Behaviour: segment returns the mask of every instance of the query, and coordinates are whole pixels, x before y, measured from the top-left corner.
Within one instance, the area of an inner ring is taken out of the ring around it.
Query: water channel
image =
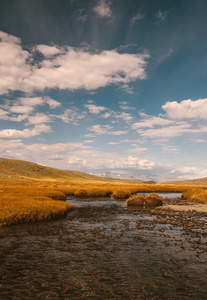
[[[70,196],[67,201],[74,205],[74,209],[63,219],[48,222],[23,224],[0,228],[0,300],[13,299],[133,299],[206,299],[207,291],[207,284],[206,252],[197,256],[194,250],[190,246],[181,228],[167,224],[160,224],[153,221],[154,217],[149,211],[128,209],[124,201],[116,201],[110,198],[92,199],[77,199]]]

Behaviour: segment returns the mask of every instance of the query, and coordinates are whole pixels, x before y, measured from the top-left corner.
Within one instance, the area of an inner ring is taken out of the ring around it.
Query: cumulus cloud
[[[41,44],[36,46],[36,50],[37,50],[45,56],[47,57],[48,56],[53,56],[57,54],[61,53],[61,50],[55,46],[52,46],[44,45]]]
[[[51,97],[44,97],[45,104],[46,102],[52,110],[53,109],[54,109],[61,106],[61,103],[55,100],[50,98]]]
[[[159,126],[168,125],[173,123],[173,121],[163,118],[152,116],[150,116],[144,113],[140,113],[140,116],[144,118],[139,122],[136,122],[131,125],[132,129],[145,128],[152,128],[156,125]]]
[[[155,128],[144,130],[137,130],[138,133],[143,137],[153,138],[162,137],[168,137],[180,136],[184,133],[189,133],[193,131],[195,132],[192,128],[191,130],[191,125],[187,123],[183,123],[185,124],[176,125],[160,128]]]
[[[28,123],[25,125],[32,124],[41,124],[45,123],[52,122],[51,118],[47,115],[43,113],[38,113],[34,115],[28,117]]]
[[[89,112],[93,114],[97,115],[101,112],[107,109],[107,108],[100,106],[99,106],[92,104],[86,104],[85,107],[88,108]]]
[[[85,118],[86,114],[85,112],[80,113],[76,108],[71,108],[73,109],[66,109],[63,114],[57,115],[53,115],[53,117],[61,119],[62,121],[66,123],[70,123],[74,125],[78,125],[78,121]]]
[[[121,131],[123,130],[117,131],[110,130],[112,129],[112,126],[108,125],[102,125],[96,124],[98,125],[94,125],[88,128],[88,130],[93,132],[98,135],[105,135],[103,134],[109,135],[113,135],[117,136],[126,134],[128,132],[126,131]]]
[[[32,129],[17,130],[15,129],[5,129],[0,131],[0,138],[30,138],[39,135],[43,133],[46,133],[51,132],[51,127],[47,125],[43,124],[39,125],[37,125]]]
[[[129,122],[133,120],[134,118],[131,114],[123,112],[121,113],[117,113],[115,114],[115,118],[120,119],[126,122]]]
[[[39,105],[43,105],[44,103],[44,99],[41,97],[22,97],[17,100],[15,101],[18,105],[18,103],[22,105],[23,106],[27,106],[34,107]]]
[[[97,3],[97,4],[93,9],[98,15],[99,17],[103,18],[107,17],[108,18],[112,16],[111,7],[111,1],[101,0]]]
[[[138,79],[146,79],[146,74],[145,70],[149,56],[147,53],[136,54],[120,53],[116,50],[94,52],[90,51],[85,48],[75,48],[67,46],[60,47],[43,45],[37,45],[36,50],[40,51],[45,56],[38,64],[31,61],[35,58],[35,51],[30,53],[22,48],[20,39],[0,31],[0,70],[1,74],[0,89],[0,94],[8,93],[9,90],[18,90],[28,92],[39,90],[41,91],[47,88],[54,89],[62,89],[75,90],[80,89],[91,90],[95,90],[99,88],[114,84],[122,85],[127,90],[129,83]]]
[[[29,77],[31,73],[30,67],[27,61],[29,60],[30,56],[29,52],[22,49],[21,44],[20,46],[21,40],[16,37],[0,31],[0,72],[1,76],[0,85],[0,94],[8,93],[9,90],[17,90],[21,89],[21,86],[24,78]]]
[[[172,119],[207,119],[207,99],[205,98],[203,99],[192,100],[190,99],[184,100],[180,102],[174,101],[170,102],[166,102],[162,107],[162,109],[166,112],[166,116],[167,116]]]

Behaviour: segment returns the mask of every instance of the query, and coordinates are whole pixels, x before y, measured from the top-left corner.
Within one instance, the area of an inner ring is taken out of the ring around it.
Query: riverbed
[[[73,197],[68,197],[67,201],[74,205],[74,209],[63,219],[48,222],[23,224],[0,228],[0,299],[138,299],[206,299],[207,291],[207,221],[205,216],[199,214],[189,215],[172,214],[155,212],[142,209],[128,209],[125,201],[116,201],[111,198],[87,199],[77,199]],[[179,218],[184,220],[183,224]]]

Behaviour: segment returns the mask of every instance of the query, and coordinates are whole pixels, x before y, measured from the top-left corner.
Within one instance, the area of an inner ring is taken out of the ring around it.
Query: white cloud
[[[119,145],[121,143],[117,142],[110,142],[106,144],[110,145]]]
[[[8,129],[2,130],[0,132],[0,138],[30,138],[41,134],[42,133],[46,133],[51,132],[51,127],[47,125],[43,124],[39,125],[37,125],[32,129],[25,129],[21,131],[21,130],[12,129]]]
[[[106,113],[101,115],[101,118],[106,119],[112,116],[113,112],[106,112]]]
[[[195,132],[192,128],[191,130],[191,125],[187,123],[183,123],[185,124],[176,125],[160,128],[156,128],[144,130],[137,130],[138,133],[143,137],[155,138],[160,137],[169,137],[180,136],[184,133],[189,133],[194,131]]]
[[[125,101],[120,101],[119,104],[120,104],[120,108],[124,110],[136,110],[136,108],[134,107],[132,107],[128,105],[129,103]]]
[[[55,46],[41,45],[42,44],[38,45],[37,44],[36,49],[45,56],[53,56],[57,54],[61,53],[61,50],[59,49]]]
[[[114,50],[97,53],[93,53],[87,52],[82,49],[77,49],[68,47],[66,52],[62,55],[55,57],[52,61],[44,60],[41,67],[33,69],[33,72],[30,77],[25,78],[24,83],[25,88],[43,90],[46,88],[54,88],[74,90],[79,89],[93,90],[113,84],[127,85],[129,83],[138,79],[146,79],[145,66],[146,68],[146,59],[150,56],[147,54],[127,54],[125,53],[121,54]]]
[[[74,125],[78,125],[78,121],[82,119],[84,119],[86,114],[84,112],[80,113],[76,108],[71,108],[73,109],[66,109],[62,115],[54,115],[52,116],[60,119],[64,122],[67,123],[72,123]]]
[[[51,97],[44,97],[45,102],[48,104],[51,109],[54,109],[61,106],[61,103],[55,100],[50,98]]]
[[[109,131],[112,127],[109,125],[102,125],[96,124],[98,125],[94,125],[89,128],[88,129],[88,130],[93,132],[97,134],[97,135],[108,134]]]
[[[140,122],[136,122],[131,125],[132,129],[145,128],[153,128],[155,125],[160,126],[171,124],[174,122],[171,120],[166,119],[158,117],[146,115],[145,113],[140,113],[140,117],[141,115],[144,119],[143,118]]]
[[[103,18],[106,17],[108,18],[112,16],[111,7],[110,8],[111,2],[112,1],[100,0],[98,3],[93,9],[99,16],[99,17]]]
[[[97,115],[101,112],[107,109],[107,108],[100,106],[99,106],[92,104],[86,104],[85,107],[88,108],[89,112],[93,114]]]
[[[115,118],[120,119],[121,119],[126,122],[129,122],[133,120],[134,118],[131,114],[123,112],[121,113],[117,113],[115,114]]]
[[[117,131],[110,130],[112,129],[112,126],[108,125],[102,125],[96,124],[98,125],[94,125],[87,129],[90,131],[95,132],[95,134],[100,135],[105,135],[103,134],[109,135],[113,135],[117,136],[126,134],[128,132],[126,131],[121,131],[123,130]]]
[[[21,104],[23,106],[28,106],[35,107],[33,106],[43,105],[44,103],[44,101],[42,97],[22,97],[20,98],[15,102]]]
[[[30,121],[25,125],[32,124],[40,124],[50,122],[52,122],[51,118],[45,114],[43,113],[38,113],[34,115],[28,117],[28,121]]]
[[[184,100],[179,103],[177,101],[167,102],[161,108],[165,111],[167,116],[172,119],[207,119],[207,98],[203,98],[205,99],[190,100],[192,99]]]
[[[27,62],[30,56],[29,52],[23,50],[20,44],[21,40],[15,36],[9,35],[1,31],[0,32],[0,72],[1,76],[0,87],[0,94],[8,93],[9,90],[17,90],[21,89],[21,86],[24,78],[29,77],[31,72],[30,67]]]
[[[28,115],[33,112],[34,108],[35,107],[28,106],[18,105],[14,105],[16,106],[11,106],[9,109],[10,112],[20,114],[28,114]]]
[[[127,90],[129,83],[138,79],[146,79],[145,69],[147,64],[147,60],[150,56],[146,53],[138,54],[119,53],[115,50],[94,52],[90,51],[85,48],[75,48],[67,46],[63,46],[59,49],[53,46],[37,45],[36,48],[42,51],[46,56],[38,63],[33,61],[35,52],[24,51],[20,43],[22,40],[0,31],[0,71],[1,75],[0,90],[0,94],[8,93],[9,90],[18,90],[26,92],[31,92],[37,90],[41,91],[47,88],[54,89],[63,89],[74,90],[78,89],[93,90],[113,84],[120,85]],[[54,57],[51,53],[56,54]],[[48,56],[50,52],[51,56]]]

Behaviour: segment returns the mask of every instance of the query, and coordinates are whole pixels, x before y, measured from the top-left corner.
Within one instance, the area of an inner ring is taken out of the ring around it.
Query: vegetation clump
[[[111,191],[110,189],[102,188],[103,189],[99,188],[80,188],[82,189],[77,189],[74,193],[75,196],[78,197],[82,198],[83,197],[107,197],[111,195]]]
[[[196,188],[192,188],[194,189],[190,189],[182,193],[181,197],[186,200],[199,203],[207,204],[207,191],[206,189]]]
[[[117,189],[119,190],[115,190],[112,195],[113,198],[118,199],[126,199],[131,195],[131,191],[127,190],[123,190]]]
[[[162,200],[164,199],[158,195],[153,193],[154,194],[147,195],[149,196],[143,195],[138,195],[132,196],[128,199],[127,200],[127,205],[130,206],[159,206],[163,204]]]
[[[37,186],[36,184],[28,183],[24,184],[21,182],[17,182],[12,184],[9,182],[4,182],[4,184],[0,184],[0,226],[7,225],[15,224],[25,222],[31,222],[48,220],[60,217],[65,216],[72,207],[72,205],[62,200],[66,200],[66,195],[59,191],[57,191],[52,188]]]
[[[132,196],[127,199],[127,205],[130,206],[139,206],[143,207],[144,205],[145,200],[145,196],[143,195],[134,195],[136,196]]]

